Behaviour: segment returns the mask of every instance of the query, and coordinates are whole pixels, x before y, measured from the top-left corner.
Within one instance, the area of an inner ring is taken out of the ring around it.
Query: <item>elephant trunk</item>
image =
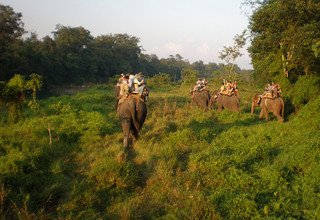
[[[254,112],[254,108],[255,104],[253,100],[252,102],[251,107],[251,114],[255,113]]]

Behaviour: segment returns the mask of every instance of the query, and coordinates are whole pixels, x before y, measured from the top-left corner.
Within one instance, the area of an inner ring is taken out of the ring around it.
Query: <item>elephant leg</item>
[[[262,119],[264,115],[263,109],[262,108],[259,115],[259,119]]]
[[[203,106],[203,108],[206,112],[208,109],[208,102],[206,101]]]
[[[192,106],[196,104],[194,99],[194,95],[192,95],[191,100],[190,106]]]
[[[218,112],[221,112],[223,109],[223,107],[222,103],[218,103]]]
[[[264,114],[265,120],[268,121],[268,115],[269,113],[267,109],[265,109]]]
[[[281,113],[276,112],[272,113],[276,116],[279,122],[283,122],[284,120],[284,118],[279,114]]]
[[[263,103],[261,107],[262,107],[261,113],[262,113],[265,118],[266,121],[268,121],[268,112],[269,114],[267,104],[267,100],[262,100]]]
[[[130,135],[130,143],[129,147],[132,148],[133,148],[134,145],[137,139],[137,138],[132,132],[132,135]]]
[[[118,105],[119,99],[117,97],[115,105],[115,109],[117,112],[118,108]]]
[[[128,150],[129,149],[130,139],[131,121],[130,119],[122,119],[122,128],[124,137],[123,138],[123,146],[125,150]]]
[[[213,109],[214,99],[215,98],[211,97],[209,103],[209,107],[208,105],[209,110]]]
[[[251,114],[255,113],[254,112],[254,109],[255,105],[254,100],[251,105]]]
[[[240,110],[239,111],[239,106],[235,105],[237,106],[232,106],[231,111],[235,112],[239,112]]]

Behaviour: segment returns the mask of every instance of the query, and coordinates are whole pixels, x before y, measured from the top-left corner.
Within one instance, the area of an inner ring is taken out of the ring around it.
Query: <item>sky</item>
[[[248,24],[248,18],[241,7],[242,0],[1,0],[1,4],[11,6],[15,12],[22,12],[22,20],[26,31],[37,33],[39,39],[47,35],[53,37],[52,33],[55,29],[57,24],[65,26],[76,27],[81,26],[90,31],[91,35],[95,37],[108,34],[126,34],[139,38],[144,53],[157,55],[159,59],[178,54],[191,63],[200,60],[206,63],[212,62],[217,63],[226,63],[219,58],[219,52],[222,51],[224,46],[232,46],[234,43],[233,39],[236,34],[241,34],[243,30],[247,28]],[[242,50],[243,56],[236,60],[236,64],[245,69],[252,69],[251,60],[246,49],[248,44]]]

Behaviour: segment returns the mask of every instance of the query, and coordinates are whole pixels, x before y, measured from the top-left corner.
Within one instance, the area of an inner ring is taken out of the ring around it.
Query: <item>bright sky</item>
[[[183,58],[193,62],[201,60],[205,63],[211,62],[220,63],[224,62],[217,57],[224,46],[233,46],[233,37],[237,34],[241,34],[243,30],[247,28],[248,22],[248,18],[242,11],[240,7],[243,0],[2,0],[0,4],[11,6],[15,12],[21,12],[23,16],[22,19],[25,25],[25,30],[37,32],[39,39],[47,35],[52,36],[51,32],[55,31],[56,24],[60,24],[64,26],[76,27],[81,26],[90,31],[94,38],[99,35],[125,33],[132,36],[138,37],[145,53],[150,54],[155,54],[160,58],[167,58],[171,55],[180,54]],[[251,68],[251,62],[245,47],[242,52],[245,54],[235,62],[241,67],[246,69]]]

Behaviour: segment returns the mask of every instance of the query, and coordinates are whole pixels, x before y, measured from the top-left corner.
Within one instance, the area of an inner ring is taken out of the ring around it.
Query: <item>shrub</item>
[[[171,78],[170,74],[163,73],[159,73],[150,78],[148,78],[147,82],[147,86],[152,89],[161,88],[168,88],[171,84],[172,80],[172,76]]]
[[[300,77],[292,88],[292,90],[291,95],[293,104],[299,109],[309,102],[311,100],[319,95],[320,89],[319,85],[320,83],[320,76],[306,75]]]
[[[194,85],[197,80],[199,74],[196,70],[190,69],[184,69],[181,74],[183,83],[184,84],[189,86]]]

